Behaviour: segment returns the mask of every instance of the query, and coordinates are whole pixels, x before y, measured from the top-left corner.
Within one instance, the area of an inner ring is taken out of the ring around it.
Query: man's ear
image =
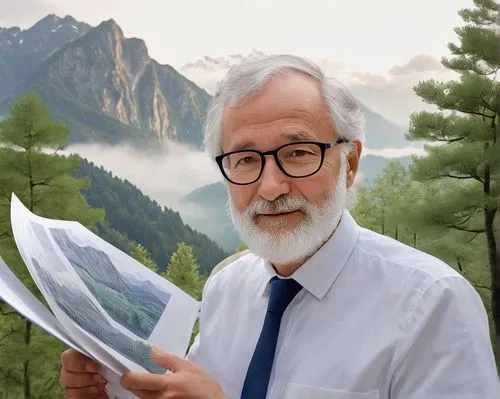
[[[359,166],[360,159],[362,150],[362,143],[356,140],[352,143],[354,143],[354,149],[350,153],[348,157],[348,161],[347,170],[348,168],[347,177],[347,187],[350,188],[354,183],[355,179]]]

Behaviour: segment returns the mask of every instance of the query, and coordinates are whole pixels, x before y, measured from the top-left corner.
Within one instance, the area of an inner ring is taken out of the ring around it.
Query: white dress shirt
[[[392,239],[358,226],[350,214],[345,211],[338,228],[330,240],[291,276],[303,286],[283,316],[267,398],[364,399],[500,399],[500,384],[490,343],[487,316],[479,295],[466,279],[441,261]],[[218,381],[226,394],[232,399],[240,397],[247,369],[261,331],[267,307],[270,280],[276,273],[267,262],[253,253],[242,256],[211,277],[205,286],[200,317],[200,333],[187,356]]]

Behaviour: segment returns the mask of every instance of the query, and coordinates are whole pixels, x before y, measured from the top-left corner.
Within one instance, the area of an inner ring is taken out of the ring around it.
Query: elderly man
[[[122,385],[141,398],[206,398],[439,399],[500,399],[499,382],[489,337],[487,315],[478,294],[464,278],[440,260],[388,238],[358,226],[345,207],[358,169],[365,125],[358,104],[346,88],[334,80],[327,79],[314,64],[295,56],[271,56],[245,62],[231,69],[214,98],[206,122],[206,148],[219,166],[227,184],[233,221],[250,251],[234,259],[212,276],[205,286],[200,319],[200,332],[185,360],[158,350],[153,351],[154,361],[173,372],[165,375],[131,372],[122,377]],[[96,364],[72,350],[62,355],[61,382],[69,398],[104,397]]]

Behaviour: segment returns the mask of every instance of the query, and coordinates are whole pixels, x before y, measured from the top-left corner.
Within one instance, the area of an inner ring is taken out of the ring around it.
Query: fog
[[[405,148],[394,148],[374,149],[364,148],[362,152],[362,157],[368,155],[380,156],[386,158],[397,158],[405,156],[415,155],[422,156],[426,154],[425,148],[419,147],[414,147],[410,146]]]
[[[222,178],[214,162],[210,160],[207,154],[201,151],[195,151],[184,145],[173,142],[169,142],[166,146],[164,153],[140,151],[129,146],[110,146],[98,144],[86,144],[72,145],[66,151],[75,153],[112,172],[115,176],[127,180],[138,187],[142,192],[163,205],[177,209],[179,205],[179,201],[182,197],[198,187],[218,181]]]
[[[66,151],[75,153],[110,171],[119,178],[126,179],[136,186],[144,193],[159,203],[180,211],[182,206],[178,203],[182,197],[199,187],[216,182],[222,179],[216,165],[205,152],[194,150],[184,145],[173,142],[169,142],[166,146],[164,153],[140,151],[129,146],[110,146],[98,144],[82,144],[70,146]],[[422,148],[409,147],[401,149],[394,149],[388,148],[379,150],[363,149],[362,157],[371,154],[388,158],[395,158],[413,154],[422,155],[426,152]]]
[[[169,142],[164,151],[147,152],[138,150],[129,146],[112,146],[97,144],[82,144],[70,146],[65,152],[76,153],[109,171],[115,176],[127,180],[139,188],[142,192],[162,205],[179,212],[184,222],[196,229],[206,234],[228,251],[232,251],[239,241],[235,231],[226,225],[222,229],[207,213],[206,209],[192,203],[180,203],[182,197],[199,187],[216,182],[222,179],[216,165],[205,153],[174,142]],[[388,148],[380,150],[363,149],[363,156],[372,155],[394,158],[415,154],[424,154],[422,149],[411,147],[401,149],[392,149]],[[359,187],[364,184],[364,171],[359,169],[354,186]],[[221,215],[220,224],[229,223],[229,216],[226,221]]]

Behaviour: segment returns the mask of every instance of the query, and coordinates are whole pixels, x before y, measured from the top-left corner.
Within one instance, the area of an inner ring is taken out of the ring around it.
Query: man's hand
[[[217,382],[201,370],[198,366],[193,363],[162,351],[154,347],[152,354],[154,361],[160,366],[171,371],[174,374],[166,374],[160,375],[156,374],[133,372],[126,373],[122,378],[121,382],[122,386],[132,392],[141,399],[188,399],[192,398],[201,399],[227,399]]]
[[[65,398],[78,399],[82,398],[89,399],[107,399],[108,397],[104,390],[105,386],[107,382],[102,375],[99,374],[99,365],[95,362],[77,351],[70,349],[62,353],[61,358],[62,367],[60,374],[60,384],[64,389]]]

